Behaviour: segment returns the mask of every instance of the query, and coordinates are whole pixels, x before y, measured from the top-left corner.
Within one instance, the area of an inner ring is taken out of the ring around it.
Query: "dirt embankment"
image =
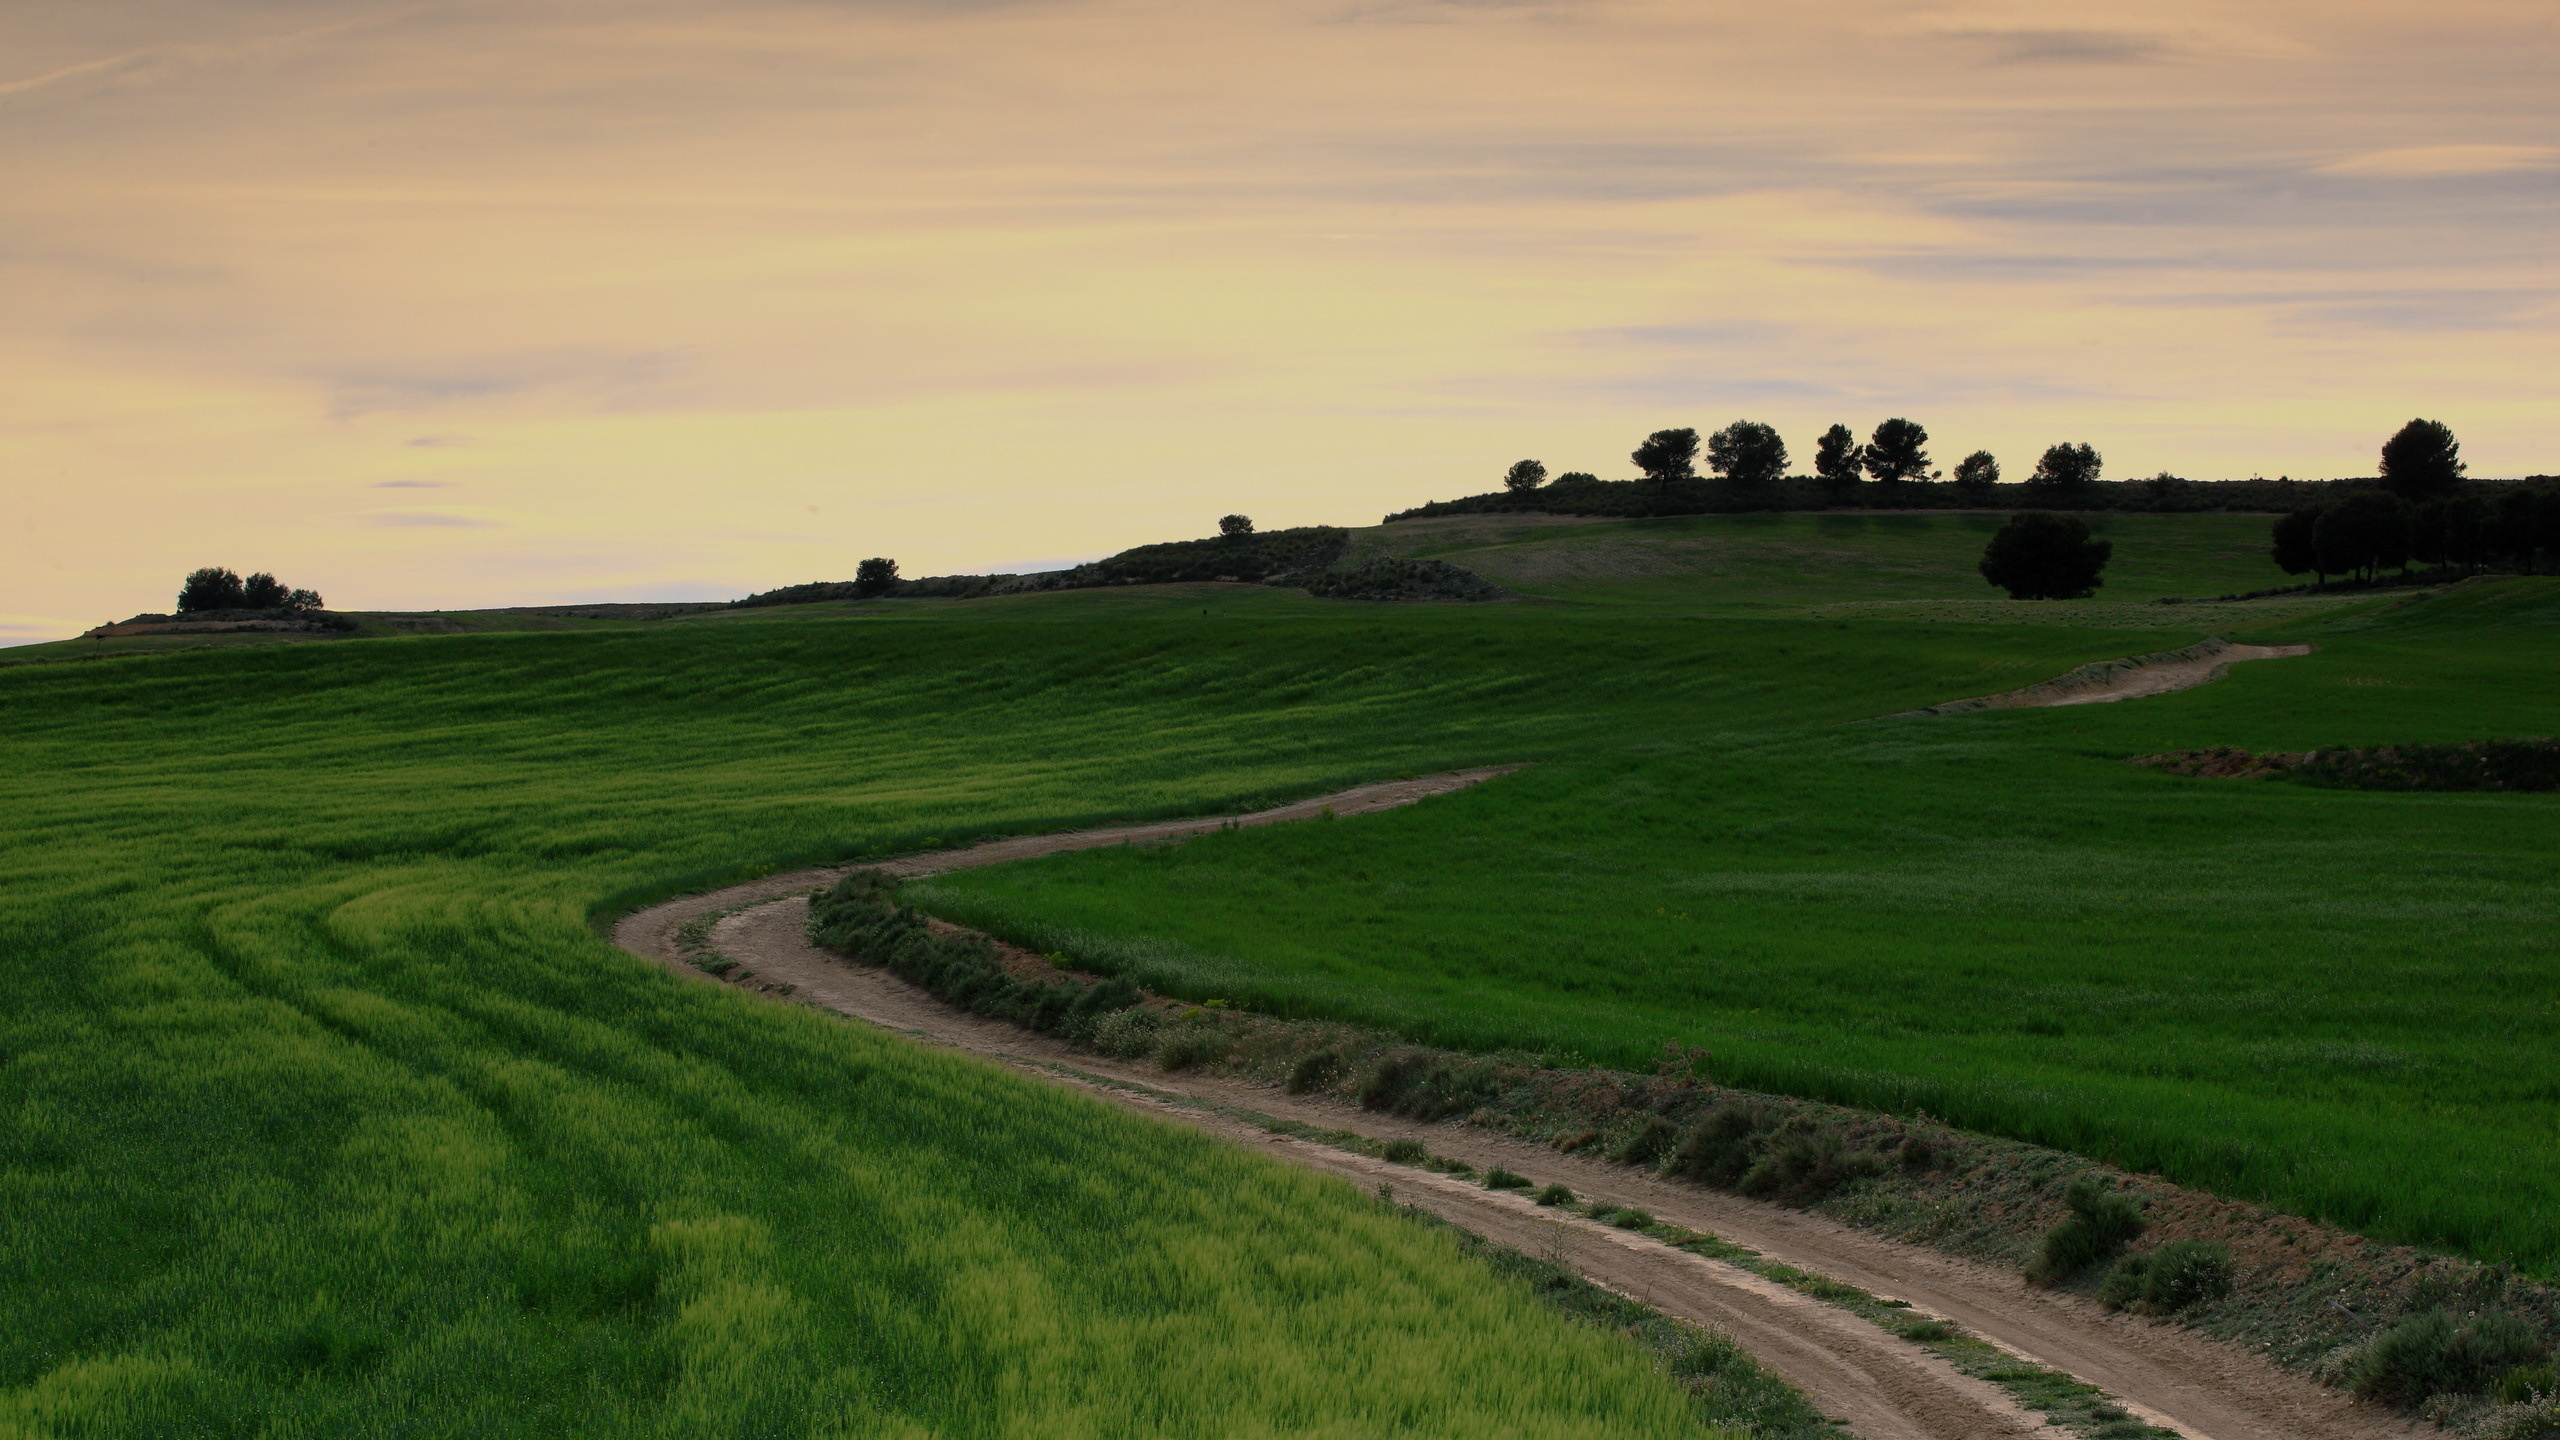
[[[1488,1173],[1497,1166],[1635,1207],[1816,1275],[1911,1304],[2027,1360],[2111,1391],[2137,1419],[2202,1440],[2410,1440],[2416,1427],[2280,1369],[2261,1356],[2190,1332],[2103,1310],[2081,1297],[2026,1287],[2015,1272],[1867,1234],[1816,1214],[1751,1200],[1460,1123],[1422,1124],[1234,1077],[1164,1074],[1151,1066],[1101,1058],[1016,1026],[967,1014],[876,968],[848,963],[808,944],[806,893],[841,872],[812,870],[671,902],[625,918],[613,932],[619,945],[705,983],[718,983],[681,959],[689,922],[719,954],[740,962],[730,981],[1003,1062],[1131,1108],[1187,1123],[1366,1186],[1393,1184],[1399,1197],[1497,1242],[1555,1258],[1594,1280],[1679,1317],[1729,1330],[1753,1355],[1866,1440],[1966,1440],[2053,1430],[2012,1396],[1915,1343],[1755,1273],[1478,1185],[1270,1131],[1251,1115],[1382,1140],[1408,1139]],[[887,868],[913,876],[1090,846],[1165,841],[1221,827],[1391,808],[1503,773],[1492,769],[1373,785],[1232,820],[1194,820],[1014,839],[894,862]]]

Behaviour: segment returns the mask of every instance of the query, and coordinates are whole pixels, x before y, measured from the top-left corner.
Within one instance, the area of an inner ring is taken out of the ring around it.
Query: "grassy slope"
[[[969,625],[789,624],[350,643],[16,670],[0,678],[0,887],[0,1434],[650,1435],[934,1434],[1694,1433],[1678,1395],[1622,1340],[1566,1326],[1433,1235],[1336,1186],[894,1038],[662,976],[595,938],[591,906],[910,837],[1185,808],[1519,744],[1527,722],[1475,732],[1476,705],[1516,682],[1463,647],[1379,633],[1371,668],[1223,635],[1165,597],[1098,597],[1032,621],[989,609]]]
[[[1595,713],[1580,740],[1500,785],[1358,824],[1217,835],[1171,851],[1091,853],[938,881],[934,908],[1034,943],[1137,969],[1178,991],[1384,1022],[1444,1043],[1549,1048],[1639,1066],[1668,1039],[1706,1045],[1729,1081],[1946,1115],[2405,1239],[2551,1269],[2560,1262],[2560,1178],[2549,1165],[2560,1068],[2550,1054],[2560,810],[2547,796],[2378,795],[2179,779],[2126,767],[2121,757],[2185,745],[2279,748],[2546,733],[2560,700],[2560,584],[2498,581],[2435,600],[2258,609],[2265,638],[2317,640],[2318,656],[2239,668],[2221,685],[2130,705],[1868,723],[1899,706],[1878,657],[2024,656],[2031,637],[2115,654],[2179,643],[2179,632],[2078,631],[2070,621],[2136,618],[2108,605],[2020,607],[2042,622],[2029,631],[1909,619],[1935,610],[1881,595],[1847,619],[1827,581],[1734,615],[1729,574],[1779,563],[1749,556],[1668,599],[1661,574],[1614,575],[1569,554],[1517,568],[1581,575],[1547,587],[1576,636],[1672,635],[1647,616],[1688,606],[1721,654],[1665,715],[1595,673]],[[2177,587],[2217,594],[2257,579],[2193,571]],[[1936,699],[2002,688],[1988,657],[1978,682],[1951,677]],[[1809,666],[1835,687],[1813,704]],[[1548,529],[1571,547],[1594,527]]]

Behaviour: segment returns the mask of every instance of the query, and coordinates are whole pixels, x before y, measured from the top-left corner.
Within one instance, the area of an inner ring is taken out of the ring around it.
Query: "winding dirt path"
[[[1387,1139],[1411,1138],[1484,1171],[1499,1165],[1713,1234],[1800,1269],[1907,1302],[2025,1358],[2107,1389],[2140,1418],[2198,1440],[2417,1440],[2418,1427],[2284,1371],[2251,1352],[2026,1286],[2016,1274],[1852,1230],[1827,1219],[1572,1155],[1459,1123],[1422,1125],[1238,1079],[1181,1075],[1077,1052],[1052,1038],[953,1008],[884,971],[844,961],[806,942],[807,893],[843,872],[813,869],[668,902],[626,917],[613,930],[617,945],[704,984],[734,983],[996,1060],[1150,1115],[1193,1126],[1363,1186],[1392,1185],[1400,1198],[1499,1243],[1558,1260],[1590,1279],[1681,1318],[1721,1328],[1863,1440],[1977,1440],[2060,1432],[2000,1390],[1850,1314],[1746,1271],[1467,1182],[1272,1133],[1217,1106]],[[895,861],[887,867],[910,877],[1105,844],[1161,842],[1224,827],[1393,808],[1507,773],[1490,768],[1374,785],[1245,816],[1011,839]],[[742,964],[722,982],[681,960],[677,932],[689,921],[726,909],[709,933],[711,948]]]
[[[2233,643],[2216,637],[2182,649],[2084,665],[2061,676],[2010,692],[1941,704],[1903,713],[1910,715],[1946,715],[1991,708],[2032,708],[2104,703],[2176,692],[2219,680],[2233,663],[2308,655],[2316,648],[2308,644],[2270,646]]]

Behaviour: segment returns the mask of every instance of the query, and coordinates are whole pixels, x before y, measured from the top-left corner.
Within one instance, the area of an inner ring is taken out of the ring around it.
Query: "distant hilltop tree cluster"
[[[177,612],[183,616],[225,611],[313,611],[323,608],[323,598],[311,589],[287,588],[270,573],[256,572],[244,579],[228,568],[207,567],[194,570],[185,579],[176,601]]]
[[[2450,428],[2438,421],[2413,418],[2382,447],[2379,488],[2359,490],[2337,499],[2298,507],[2274,522],[2272,558],[2289,575],[2311,574],[2323,586],[2333,575],[2373,584],[2386,569],[2408,574],[2413,561],[2444,571],[2475,573],[2490,565],[2508,565],[2530,572],[2544,555],[2560,558],[2560,486],[2543,483],[2487,490],[2465,483],[2459,443]]]
[[[1629,457],[1644,480],[1666,495],[1675,484],[1697,479],[1697,461],[1703,451],[1709,471],[1743,491],[1766,493],[1788,477],[1791,453],[1781,433],[1767,422],[1737,420],[1702,439],[1693,427],[1651,432]],[[1815,442],[1814,475],[1834,496],[1847,496],[1869,482],[1888,489],[1949,478],[1935,467],[1927,449],[1931,437],[1924,425],[1897,416],[1879,423],[1862,444],[1848,425],[1834,424]],[[2031,491],[2048,496],[2073,494],[2098,481],[2103,460],[2090,444],[2065,442],[2047,448],[2027,484]],[[1958,462],[1952,478],[1958,491],[1982,499],[2001,481],[2001,464],[1988,450],[1975,450]],[[1517,496],[1537,491],[1548,483],[1549,467],[1534,458],[1515,461],[1501,477],[1505,493]],[[1599,483],[1595,475],[1576,471],[1555,477],[1556,487]]]
[[[1501,489],[1387,515],[1388,521],[1456,514],[1530,511],[1577,515],[1654,516],[1834,507],[2035,509],[2052,511],[2279,512],[2332,504],[2378,483],[2372,480],[2245,479],[2197,483],[2164,471],[2146,479],[2104,480],[2105,457],[2090,441],[2065,440],[2046,445],[2019,482],[2006,484],[2002,461],[1986,448],[1969,451],[1947,471],[1936,466],[1929,429],[1906,416],[1879,421],[1862,440],[1848,424],[1832,424],[1814,440],[1809,475],[1790,474],[1791,449],[1776,427],[1744,418],[1704,436],[1691,427],[1651,431],[1628,456],[1637,478],[1607,481],[1581,470],[1553,474],[1540,458],[1517,459],[1501,473]],[[2466,482],[2453,431],[2439,421],[2413,420],[2382,447],[2380,487],[2409,506],[2510,486],[2513,482]],[[2444,528],[2421,519],[2422,531]]]

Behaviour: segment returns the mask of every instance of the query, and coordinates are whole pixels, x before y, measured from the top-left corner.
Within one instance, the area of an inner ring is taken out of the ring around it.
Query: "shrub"
[[[2047,1283],[2061,1280],[2110,1255],[2139,1234],[2144,1227],[2139,1202],[2130,1195],[2108,1189],[2096,1174],[2085,1172],[2073,1180],[2065,1192],[2065,1203],[2072,1213],[2045,1235],[2038,1257],[2028,1268],[2030,1278]]]
[[[2012,517],[1989,541],[1977,568],[1987,582],[2008,592],[2012,599],[2068,599],[2088,597],[2103,584],[2102,572],[2112,553],[2111,542],[2092,539],[2085,519],[2043,511],[2022,511]]]
[[[1486,1175],[1484,1181],[1487,1188],[1505,1190],[1522,1190],[1530,1188],[1532,1184],[1528,1179],[1506,1168],[1497,1166]]]
[[[1649,1164],[1661,1157],[1675,1142],[1679,1133],[1676,1127],[1659,1115],[1648,1115],[1638,1129],[1624,1139],[1609,1152],[1609,1158],[1620,1163]]]
[[[1154,1057],[1157,1064],[1166,1071],[1179,1071],[1223,1059],[1231,1049],[1232,1039],[1223,1031],[1210,1026],[1184,1025],[1162,1034],[1155,1048]]]
[[[2483,1312],[2462,1323],[2439,1309],[2408,1319],[2370,1340],[2350,1365],[2347,1378],[2358,1395],[2414,1407],[2437,1394],[2487,1392],[2514,1372],[2546,1361],[2550,1346],[2543,1332],[2526,1318],[2504,1311]]]
[[[1100,1053],[1118,1058],[1135,1058],[1154,1049],[1160,1024],[1154,1013],[1141,1007],[1132,1007],[1107,1016],[1094,1027],[1092,1045]]]
[[[1664,1174],[1719,1184],[1734,1184],[1749,1170],[1758,1157],[1762,1135],[1780,1124],[1777,1112],[1755,1102],[1722,1102],[1682,1133],[1663,1167]]]
[[[1576,1197],[1570,1188],[1560,1183],[1550,1183],[1538,1191],[1534,1199],[1536,1204],[1543,1207],[1569,1206],[1575,1202]]]
[[[1393,1163],[1413,1165],[1422,1163],[1428,1156],[1427,1148],[1420,1142],[1406,1137],[1385,1142],[1381,1149],[1381,1157]]]
[[[1294,1096],[1324,1089],[1340,1072],[1344,1063],[1338,1051],[1325,1049],[1300,1057],[1293,1065],[1285,1083],[1285,1092]]]
[[[1327,571],[1304,582],[1308,593],[1319,598],[1380,601],[1421,600],[1487,601],[1501,598],[1506,592],[1472,572],[1439,560],[1387,558],[1376,559],[1346,571]]]
[[[1779,1127],[1735,1187],[1746,1194],[1783,1200],[1792,1203],[1811,1203],[1851,1181],[1881,1173],[1882,1161],[1869,1151],[1850,1149],[1838,1132],[1802,1116]]]
[[[2548,1363],[2534,1366],[2521,1366],[2507,1372],[2499,1381],[2497,1395],[2502,1403],[2513,1405],[2527,1404],[2539,1399],[2547,1400],[2560,1395],[2560,1372]]]
[[[1423,1051],[1401,1051],[1380,1058],[1361,1079],[1357,1092],[1362,1108],[1431,1122],[1475,1108],[1499,1088],[1490,1063],[1463,1064]]]
[[[1634,1231],[1642,1231],[1650,1228],[1657,1222],[1648,1212],[1634,1207],[1621,1207],[1605,1217],[1607,1223],[1618,1228]]]
[[[2156,1314],[2169,1314],[2228,1296],[2233,1284],[2233,1265],[2226,1245],[2192,1239],[2166,1243],[2152,1251],[2126,1254],[2117,1261],[2102,1282],[2098,1299],[2111,1310],[2138,1307]]]
[[[1936,1341],[1951,1338],[1955,1332],[1953,1326],[1944,1320],[1916,1319],[1903,1324],[1894,1332],[1904,1339],[1923,1342]]]

